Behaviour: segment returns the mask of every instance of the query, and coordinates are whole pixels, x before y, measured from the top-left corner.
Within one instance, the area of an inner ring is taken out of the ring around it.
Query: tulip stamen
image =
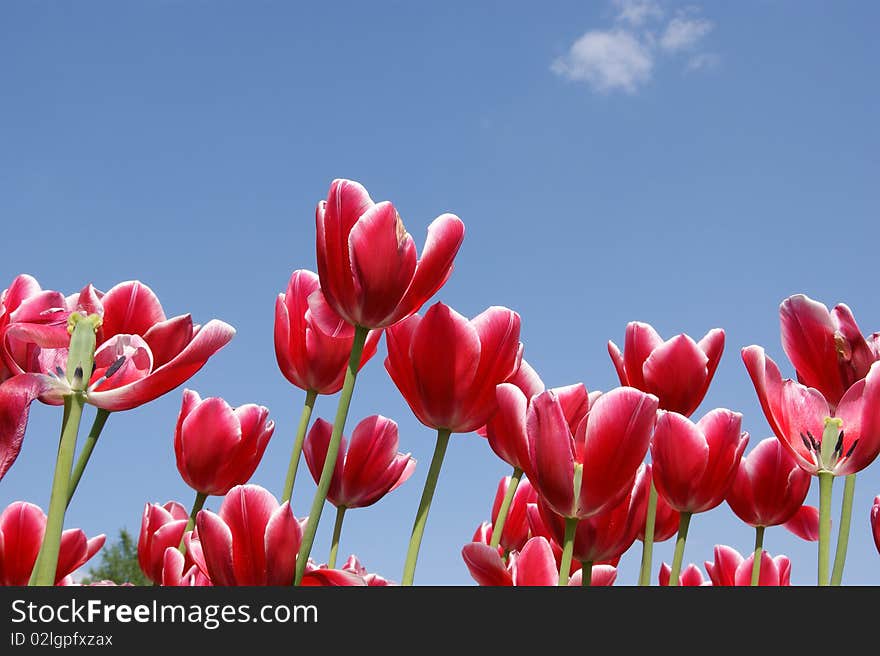
[[[118,372],[126,360],[126,356],[119,356],[105,372],[103,376],[91,385],[91,389],[97,388],[116,373]]]
[[[847,452],[845,456],[845,458],[849,458],[853,452],[859,440],[857,438],[850,447]]]

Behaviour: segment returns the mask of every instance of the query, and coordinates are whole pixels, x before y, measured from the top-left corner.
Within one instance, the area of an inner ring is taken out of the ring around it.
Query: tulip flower
[[[369,573],[360,561],[356,555],[352,554],[341,567],[342,571],[350,572],[363,579],[367,586],[378,587],[387,587],[393,585],[395,585],[380,575],[375,573]]]
[[[761,441],[748,455],[742,458],[735,478],[727,493],[727,503],[739,518],[756,529],[755,554],[761,554],[765,527],[784,524],[796,516],[802,507],[810,486],[811,476],[798,466],[794,459],[774,436]],[[760,572],[756,570],[752,576],[753,585],[757,585]],[[756,557],[753,561],[758,569],[763,559]]]
[[[650,466],[643,464],[639,468],[632,486],[626,497],[617,506],[577,522],[572,551],[572,557],[580,562],[583,571],[590,571],[595,564],[615,560],[628,550],[635,540],[640,527],[639,520],[644,516],[650,482]],[[556,543],[564,543],[566,520],[552,511],[542,500],[537,504],[545,524],[551,531]]]
[[[332,570],[335,566],[343,519],[347,509],[370,506],[401,485],[412,475],[417,461],[408,454],[398,453],[399,436],[397,423],[380,415],[373,415],[362,420],[353,431],[350,444],[343,435],[326,499],[337,508],[337,515],[328,565]],[[322,419],[318,419],[309,432],[304,443],[304,453],[307,465],[315,481],[319,482],[332,432],[332,425]]]
[[[175,545],[167,548],[164,553],[161,572],[162,578],[160,579],[161,585],[168,587],[204,587],[213,585],[209,578],[204,574],[194,562],[187,563],[187,559]]]
[[[713,586],[751,586],[754,554],[745,559],[734,549],[725,545],[717,545],[714,550],[714,562],[705,561],[705,567]],[[791,563],[787,556],[781,555],[773,558],[765,551],[761,551],[760,581],[756,585],[765,586],[790,586]]]
[[[684,587],[689,587],[712,586],[711,581],[705,581],[702,572],[695,564],[692,563],[683,569],[679,578],[678,585]],[[665,561],[661,566],[659,574],[659,582],[660,586],[668,586],[671,574],[671,568]]]
[[[872,506],[869,513],[871,527],[875,545],[880,553],[880,494],[874,498]]]
[[[566,519],[560,584],[565,583],[565,571],[570,561],[577,521],[618,506],[632,488],[636,473],[647,452],[656,416],[658,398],[630,387],[619,387],[595,398],[573,436],[558,395],[552,389],[533,397],[528,410],[527,429],[531,461],[532,483],[541,498],[552,511]]]
[[[797,372],[798,380],[805,386],[815,388],[825,399],[833,411],[850,387],[867,376],[872,364],[880,358],[874,338],[869,341],[862,334],[849,307],[842,303],[835,306],[830,313],[825,305],[802,294],[796,294],[785,299],[780,306],[780,320],[783,349]]]
[[[621,385],[633,387],[658,396],[659,408],[689,416],[693,413],[702,401],[716,370],[723,351],[725,335],[721,328],[712,329],[697,343],[687,334],[680,334],[664,342],[652,326],[642,322],[631,322],[627,325],[623,352],[612,342],[608,341],[608,350],[617,372]]]
[[[786,522],[782,524],[783,527],[798,537],[806,541],[814,542],[818,540],[819,530],[819,509],[814,506],[804,505]]]
[[[462,550],[462,556],[472,577],[480,586],[557,586],[559,577],[556,563],[550,543],[546,538],[539,536],[530,539],[520,552],[511,552],[506,564],[496,550],[486,544],[472,543],[465,545]],[[611,586],[616,579],[616,568],[609,565],[600,565],[593,568],[590,585]],[[566,586],[582,586],[580,569],[568,579]]]
[[[681,414],[660,410],[651,447],[651,455],[653,467],[653,480],[659,495],[664,497],[671,507],[680,513],[680,523],[670,578],[671,584],[677,584],[690,519],[693,514],[708,511],[722,503],[737,474],[741,458],[748,441],[748,434],[741,431],[742,415],[726,409],[715,409],[708,413],[695,424]]]
[[[187,523],[187,512],[181,504],[170,500],[163,505],[146,503],[143,511],[137,547],[138,562],[141,570],[148,579],[154,583],[163,583],[163,570],[166,550],[170,547],[176,549],[183,538]]]
[[[0,585],[9,586],[24,586],[28,584],[36,563],[46,528],[47,518],[40,507],[34,504],[21,501],[16,501],[6,507],[0,515]],[[81,529],[69,529],[62,532],[54,584],[59,585],[69,575],[78,569],[97,553],[105,543],[105,535],[101,534],[89,540]]]
[[[527,515],[527,504],[537,502],[538,498],[537,493],[528,480],[522,480],[517,486],[514,494],[510,502],[506,520],[500,529],[501,533],[497,542],[506,552],[513,551],[521,551],[529,537],[529,525]],[[511,477],[505,476],[499,482],[492,508],[492,532],[498,524],[498,517],[510,486]],[[490,545],[495,535],[490,535]]]
[[[349,323],[368,328],[385,328],[415,313],[445,283],[452,271],[453,261],[464,237],[464,224],[454,214],[442,214],[430,224],[423,254],[418,258],[413,239],[406,230],[395,207],[388,200],[375,204],[363,186],[351,180],[337,179],[332,182],[326,201],[319,202],[316,213],[318,274],[323,292],[330,306]]]
[[[336,313],[329,305],[321,292],[317,274],[301,269],[292,273],[285,293],[278,294],[275,306],[274,337],[276,358],[281,372],[289,382],[306,392],[306,397],[290,460],[282,501],[291,499],[303,443],[317,395],[335,394],[341,390],[355,339],[355,328]],[[359,357],[358,370],[375,354],[381,330],[369,332]]]
[[[196,491],[197,496],[188,530],[192,528],[195,517],[208,495],[222,496],[235,486],[247,483],[257,467],[274,431],[274,422],[268,418],[268,408],[254,404],[246,404],[233,409],[223,398],[215,397],[201,399],[197,392],[185,389],[173,440],[178,471],[185,482]]]
[[[866,376],[851,385],[836,404],[825,398],[819,390],[788,379],[783,380],[779,368],[759,345],[743,348],[742,356],[757,393],[763,411],[775,435],[803,469],[819,478],[820,492],[819,585],[827,585],[830,542],[830,522],[832,485],[835,476],[846,476],[837,553],[831,583],[836,585],[840,583],[846,551],[855,479],[851,476],[869,465],[880,452],[880,415],[874,411],[880,401],[880,365],[872,364]]]
[[[196,523],[204,561],[199,566],[216,586],[250,585],[263,586],[289,585],[294,578],[295,563],[302,534],[301,522],[294,517],[288,501],[279,505],[274,496],[259,485],[248,484],[233,487],[225,497],[218,514],[203,509],[198,513]]]
[[[416,416],[425,425],[438,431],[437,443],[414,525],[401,585],[411,585],[422,535],[436,484],[451,433],[464,433],[474,431],[484,425],[497,408],[496,386],[510,379],[521,364],[523,346],[519,340],[520,318],[516,312],[502,307],[490,307],[470,321],[439,301],[431,307],[423,317],[416,314],[386,330],[388,353],[385,362],[386,369]]]

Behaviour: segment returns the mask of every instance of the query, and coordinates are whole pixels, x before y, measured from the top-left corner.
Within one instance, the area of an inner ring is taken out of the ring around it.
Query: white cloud
[[[654,62],[650,52],[633,33],[624,30],[612,31],[589,31],[576,41],[565,56],[557,58],[551,65],[551,70],[557,74],[572,80],[586,82],[596,90],[602,92],[618,90],[634,93],[640,84],[649,80]]]
[[[710,20],[699,18],[687,18],[683,16],[679,16],[670,21],[660,39],[659,43],[661,48],[668,52],[676,52],[692,48],[708,34],[713,30],[714,24]]]
[[[640,26],[652,19],[661,19],[664,13],[662,8],[657,0],[613,0],[613,5],[617,10],[617,20],[628,23],[633,26]]]

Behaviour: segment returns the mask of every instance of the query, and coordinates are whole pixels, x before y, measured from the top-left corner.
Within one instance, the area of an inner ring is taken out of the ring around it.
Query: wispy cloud
[[[649,79],[653,65],[653,58],[647,49],[632,33],[622,30],[615,31],[595,31],[587,32],[574,43],[566,55],[557,59],[552,63],[551,68],[554,72],[571,80],[586,82],[598,91],[605,92],[616,90],[622,90],[631,93],[635,92],[638,86]]]
[[[662,49],[668,52],[674,52],[692,49],[707,35],[713,30],[714,24],[709,20],[701,18],[691,18],[680,16],[672,19],[667,25],[660,39],[659,44]]]
[[[717,54],[705,52],[701,49],[702,43],[715,27],[713,22],[701,16],[699,8],[693,6],[677,9],[671,18],[666,21],[667,11],[659,0],[610,0],[614,13],[614,24],[606,29],[592,29],[578,38],[564,55],[557,58],[551,63],[551,69],[555,74],[573,81],[586,82],[595,92],[604,93],[618,91],[635,94],[640,86],[650,81],[657,62],[661,59],[671,58],[684,54],[689,55],[683,69],[688,72],[711,70],[721,61]]]

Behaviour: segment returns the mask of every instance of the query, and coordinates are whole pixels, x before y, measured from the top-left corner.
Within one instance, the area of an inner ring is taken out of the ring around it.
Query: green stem
[[[110,414],[110,411],[99,408],[96,414],[91,428],[72,472],[70,482],[67,498],[66,507],[69,507],[71,501],[76,490],[106,422]]]
[[[759,586],[760,572],[763,548],[763,540],[765,528],[764,526],[758,526],[754,528],[756,530],[754,551],[753,556],[753,562],[750,585],[753,586]]]
[[[44,537],[32,578],[32,584],[38,586],[54,586],[61,538],[68,495],[70,477],[79,426],[84,406],[84,399],[82,393],[74,393],[65,397],[64,419],[57,457]]]
[[[494,548],[500,544],[502,534],[513,498],[522,476],[523,470],[517,467],[514,467],[505,495],[492,528],[492,537],[489,545]]]
[[[652,555],[655,529],[658,494],[655,486],[652,481],[650,487],[647,508],[646,519],[639,579],[639,586],[649,586],[652,566]]]
[[[308,390],[307,393],[294,443],[281,501],[282,504],[291,498],[304,441],[313,409],[318,393],[314,390]]]
[[[438,432],[436,445],[414,523],[405,562],[401,585],[410,587],[413,583],[418,555],[434,493],[451,433],[448,429],[440,428]]]
[[[581,569],[582,577],[582,587],[589,587],[593,584],[591,582],[593,565],[593,561],[581,561],[582,571]]]
[[[845,477],[845,484],[841,510],[840,520],[837,544],[831,579],[831,586],[837,586],[841,585],[844,566],[847,553],[855,485],[856,474],[850,474]]]
[[[679,529],[675,547],[673,562],[668,586],[678,586],[685,545],[691,516],[691,512],[681,512],[680,515]]]
[[[324,464],[307,521],[297,558],[294,585],[300,585],[311,551],[323,508],[336,464],[337,457],[359,367],[364,345],[369,329],[356,325],[351,352],[340,397]]]
[[[569,580],[573,551],[575,535],[579,519],[575,518],[565,518],[565,529],[563,543],[563,551],[560,566],[558,581],[558,586],[567,586]]]
[[[831,472],[825,471],[818,472],[820,501],[819,512],[818,570],[818,586],[828,586],[831,516],[832,487],[834,476]]]
[[[346,506],[339,506],[337,509],[330,552],[328,562],[328,568],[334,569],[337,561],[338,548],[344,517],[346,510]]]
[[[186,554],[185,537],[186,533],[193,530],[195,526],[196,518],[199,512],[203,507],[208,495],[207,493],[197,492],[189,516],[188,521],[186,526],[178,548],[182,554]]]

